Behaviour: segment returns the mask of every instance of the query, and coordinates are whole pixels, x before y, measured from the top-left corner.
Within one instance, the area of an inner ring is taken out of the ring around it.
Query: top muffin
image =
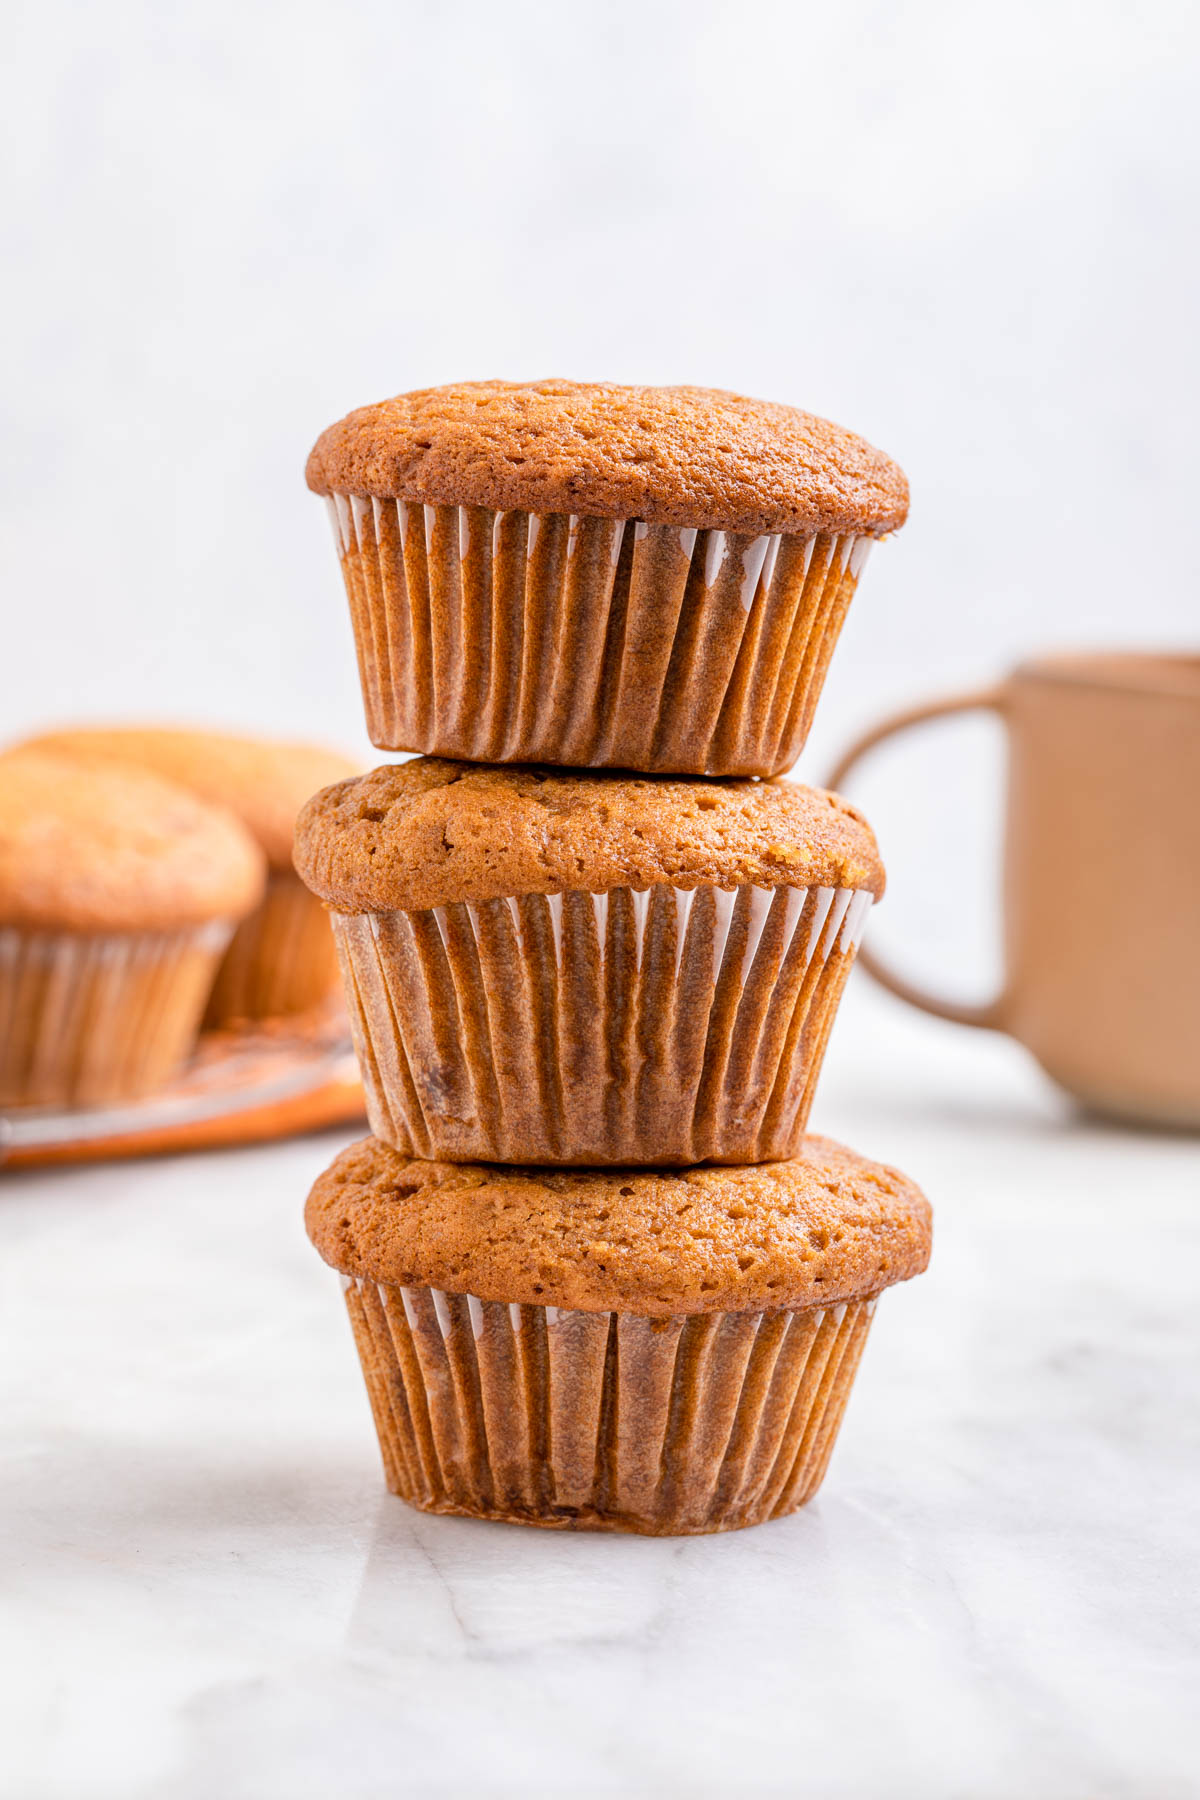
[[[758,533],[850,532],[878,536],[899,528],[908,514],[908,483],[899,466],[863,439],[835,424],[789,406],[699,387],[630,387],[550,379],[530,383],[483,381],[418,391],[358,409],[322,433],[307,460],[306,479],[313,492],[625,519],[691,528]]]
[[[357,772],[352,760],[324,747],[209,731],[148,727],[88,727],[57,730],[27,741],[31,747],[71,755],[94,765],[100,762],[135,765],[179,783],[204,800],[226,807],[240,818],[276,871],[291,871],[293,830],[298,810],[315,790]]]

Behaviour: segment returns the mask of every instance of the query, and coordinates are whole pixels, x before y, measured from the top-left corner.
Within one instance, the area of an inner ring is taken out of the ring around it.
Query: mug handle
[[[950,715],[982,710],[993,711],[1003,718],[1007,693],[1002,686],[931,701],[900,712],[869,729],[847,748],[828,777],[826,787],[841,790],[844,779],[867,752],[886,739],[921,723]],[[860,946],[856,960],[887,990],[908,1003],[932,1015],[958,1023],[992,1029],[1003,1029],[1003,995],[998,995],[990,1002],[974,1005],[942,999],[923,990],[890,970],[865,944]]]

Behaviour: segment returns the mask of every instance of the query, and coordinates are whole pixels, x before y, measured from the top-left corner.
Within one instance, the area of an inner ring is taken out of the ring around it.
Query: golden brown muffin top
[[[421,757],[333,785],[312,797],[297,819],[295,867],[311,890],[338,911],[417,910],[460,901],[481,901],[529,893],[604,892],[622,886],[831,886],[883,891],[884,875],[873,833],[861,815],[840,797],[787,781],[684,779],[574,772],[516,765],[492,766]]]
[[[296,814],[315,789],[358,772],[359,765],[336,752],[320,746],[208,731],[152,727],[80,727],[57,730],[27,741],[31,746],[71,754],[91,764],[100,759],[134,764],[184,785],[200,798],[235,812],[257,841],[273,868],[290,871]]]
[[[0,926],[55,928],[84,932],[171,930],[216,919],[233,920],[245,916],[260,900],[264,881],[263,855],[239,820],[226,810],[208,805],[182,787],[135,766],[84,762],[76,758],[30,747],[0,755]]]
[[[324,1260],[343,1273],[399,1285],[430,1286],[487,1300],[658,1316],[826,1305],[870,1295],[926,1269],[931,1247],[931,1209],[919,1189],[897,1170],[868,1161],[826,1138],[808,1137],[796,1160],[740,1168],[712,1167],[673,1172],[521,1169],[425,1162],[407,1158],[372,1137],[345,1149],[313,1185],[305,1210],[308,1234]]]
[[[311,490],[398,498],[410,501],[599,516],[707,529],[765,532],[855,531],[879,535],[903,526],[908,510],[908,482],[900,467],[857,435],[793,407],[700,387],[631,387],[550,379],[533,382],[480,381],[418,391],[358,409],[322,433],[309,457],[305,476]]]

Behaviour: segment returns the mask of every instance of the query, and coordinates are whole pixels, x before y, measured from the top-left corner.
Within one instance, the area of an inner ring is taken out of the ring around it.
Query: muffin
[[[204,1019],[208,1026],[305,1012],[328,1001],[338,988],[337,959],[323,911],[294,873],[291,857],[294,820],[300,807],[316,788],[357,772],[354,762],[326,748],[211,732],[160,728],[82,728],[54,732],[33,740],[33,744],[79,756],[92,763],[102,759],[136,764],[184,785],[206,801],[232,810],[258,843],[268,863],[268,878],[261,904],[238,926],[220,965]]]
[[[171,1079],[193,1044],[218,963],[238,922],[260,903],[264,882],[263,855],[237,818],[147,771],[27,748],[0,758],[0,1106],[84,1106],[138,1098]]]
[[[792,1155],[804,1130],[827,1035],[868,909],[885,882],[875,840],[863,817],[838,797],[787,782],[669,780],[420,760],[381,768],[315,795],[298,817],[295,857],[300,875],[331,910],[373,1132],[402,1153],[438,1160],[603,1165],[760,1161]]]
[[[344,1150],[311,1190],[305,1220],[315,1248],[341,1275],[391,1490],[420,1509],[562,1528],[682,1534],[733,1529],[789,1513],[812,1496],[823,1478],[879,1292],[927,1267],[931,1235],[929,1204],[904,1176],[814,1136],[792,1161],[763,1166],[663,1173],[536,1171],[411,1161],[371,1138]]]
[[[322,434],[307,460],[307,485],[328,500],[354,627],[370,737],[376,745],[477,761],[532,762],[690,774],[771,776],[791,766],[804,744],[832,650],[871,544],[905,523],[907,480],[893,461],[843,428],[787,406],[697,387],[653,388],[547,380],[534,383],[476,382],[416,392],[357,410]]]

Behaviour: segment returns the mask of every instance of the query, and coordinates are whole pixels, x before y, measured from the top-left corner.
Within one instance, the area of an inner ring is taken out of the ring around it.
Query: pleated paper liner
[[[830,533],[752,535],[559,514],[547,515],[334,495],[329,503],[355,634],[369,735],[376,746],[475,761],[512,761],[714,775],[775,775],[792,766],[803,747],[836,639],[872,541],[868,536]]]
[[[337,956],[325,909],[294,873],[272,872],[262,903],[236,930],[218,970],[205,1015],[205,1027],[216,1028],[235,1021],[284,1017],[305,1013],[327,1001],[338,988]]]
[[[422,1510],[549,1527],[677,1535],[731,1530],[785,1515],[811,1499],[824,1477],[874,1309],[874,1297],[823,1309],[701,1314],[667,1319],[487,1302],[466,1296],[345,1279],[346,1298],[391,1491]]]
[[[232,932],[229,924],[215,923],[180,931],[95,934],[0,928],[0,1107],[94,1106],[138,1098],[169,1082],[192,1049],[216,968]]]
[[[870,906],[870,893],[845,889],[658,887],[513,899],[333,918],[373,1133],[402,1152],[431,1160],[598,1165],[679,1165],[705,1161],[752,1163],[792,1156],[805,1129],[832,1019]]]

